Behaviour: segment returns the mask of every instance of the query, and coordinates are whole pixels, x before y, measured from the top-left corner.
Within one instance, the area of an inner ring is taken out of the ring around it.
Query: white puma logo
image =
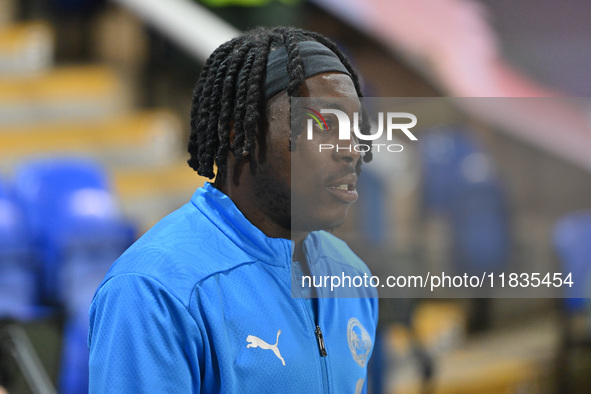
[[[252,335],[248,335],[246,341],[249,342],[246,348],[254,348],[259,347],[262,349],[269,349],[273,351],[275,355],[279,358],[285,367],[285,362],[281,355],[277,345],[278,345],[278,340],[282,330],[278,330],[276,343],[272,346],[261,339],[257,337]]]

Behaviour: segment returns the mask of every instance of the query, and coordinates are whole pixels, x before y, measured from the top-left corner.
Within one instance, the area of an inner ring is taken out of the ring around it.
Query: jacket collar
[[[191,200],[194,206],[216,227],[241,250],[254,258],[275,266],[289,267],[293,250],[293,241],[282,238],[271,238],[267,236],[260,230],[250,223],[229,197],[216,188],[210,183],[206,183],[203,187],[197,189]]]

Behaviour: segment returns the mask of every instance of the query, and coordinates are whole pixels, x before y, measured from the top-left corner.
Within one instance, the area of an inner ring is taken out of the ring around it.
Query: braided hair
[[[358,76],[348,60],[335,44],[320,34],[299,29],[286,27],[270,28],[256,28],[218,47],[210,56],[205,63],[193,94],[190,125],[191,129],[188,147],[191,158],[187,162],[198,174],[212,179],[215,175],[214,164],[218,167],[218,172],[223,177],[226,172],[226,161],[230,149],[238,162],[250,155],[250,161],[255,160],[253,152],[256,146],[257,130],[264,130],[266,102],[263,92],[268,54],[283,45],[287,51],[288,57],[287,70],[290,82],[286,90],[289,98],[299,96],[300,85],[305,81],[304,67],[299,52],[298,41],[317,41],[334,52],[351,75],[358,96],[362,97]],[[294,130],[290,138],[290,150],[294,150],[298,133]],[[369,162],[372,156],[371,150],[364,155],[364,161]],[[234,131],[234,140],[231,144],[230,135],[232,127]]]

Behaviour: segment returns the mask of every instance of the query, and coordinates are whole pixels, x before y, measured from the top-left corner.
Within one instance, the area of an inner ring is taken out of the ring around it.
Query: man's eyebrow
[[[318,100],[314,100],[310,103],[312,107],[315,107],[319,109],[335,109],[340,110],[346,112],[347,108],[342,104],[343,100],[334,100],[328,97],[325,102],[323,98],[319,98]],[[362,112],[362,107],[361,102],[359,106],[356,112]]]

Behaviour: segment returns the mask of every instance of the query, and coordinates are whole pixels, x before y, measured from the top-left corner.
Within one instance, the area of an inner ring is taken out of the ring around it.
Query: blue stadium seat
[[[106,210],[103,216],[97,212],[92,215],[82,214],[79,210],[77,199],[88,199],[90,204],[108,204],[108,201],[99,202],[104,199],[111,197],[102,190],[84,189],[73,196],[69,204],[70,209],[61,216],[55,231],[49,239],[60,269],[59,274],[59,300],[65,309],[67,318],[64,333],[62,352],[62,364],[60,380],[60,392],[66,394],[80,394],[88,392],[88,357],[87,336],[89,327],[88,312],[95,291],[112,264],[133,241],[135,234],[134,227],[121,218],[111,216]]]
[[[98,197],[95,204],[91,198],[77,198],[85,193],[97,196],[110,193],[106,172],[97,164],[87,160],[71,158],[64,158],[35,160],[25,163],[16,170],[14,184],[16,198],[22,207],[34,242],[34,246],[40,253],[42,267],[40,288],[43,301],[49,304],[57,304],[59,291],[57,259],[57,252],[54,241],[49,238],[57,237],[65,230],[63,218],[71,216],[68,212],[73,209],[89,217],[98,214],[106,215],[109,210],[113,211],[115,207],[107,205],[107,200],[101,201]]]
[[[470,275],[481,275],[485,272],[501,272],[506,269],[509,258],[511,244],[509,211],[504,191],[498,182],[474,184],[469,187],[464,185],[453,203],[450,215],[452,232],[454,264],[458,273],[466,273]]]
[[[359,204],[361,233],[366,240],[373,245],[382,245],[387,240],[387,236],[392,230],[392,224],[388,222],[386,194],[385,185],[378,175],[370,171],[364,171],[363,175],[359,177],[357,188],[360,192],[358,206]]]
[[[560,341],[561,345],[556,358],[556,364],[557,387],[566,392],[577,392],[576,379],[573,379],[573,369],[576,363],[572,360],[574,353],[580,358],[582,354],[588,356],[591,346],[591,306],[589,298],[591,298],[591,211],[581,211],[566,215],[559,220],[554,227],[553,238],[555,249],[561,262],[563,278],[570,273],[573,282],[572,287],[563,286],[565,299],[562,304],[560,325],[561,335]],[[581,330],[577,320],[579,316],[586,317],[586,330]]]
[[[555,248],[562,264],[562,269],[564,276],[572,272],[573,287],[564,286],[566,294],[565,305],[568,311],[572,313],[582,312],[585,308],[589,298],[591,298],[591,211],[582,211],[567,215],[560,219],[554,228],[553,238]]]
[[[483,148],[470,130],[462,126],[439,126],[421,134],[419,141],[419,150],[423,167],[422,206],[427,213],[438,213],[448,220],[452,229],[454,270],[461,273],[478,274],[483,272],[500,271],[505,268],[509,257],[510,243],[510,220],[507,199],[503,186],[494,169],[493,160]]]
[[[451,229],[451,253],[449,257],[453,273],[459,275],[467,274],[479,276],[493,272],[503,272],[507,267],[511,248],[510,215],[505,190],[495,170],[492,158],[481,145],[474,133],[465,126],[451,125],[443,125],[424,132],[419,139],[419,151],[422,163],[422,209],[427,214],[437,214],[446,221]],[[479,331],[487,329],[490,324],[490,300],[486,298],[473,298],[468,325],[471,330]]]
[[[136,230],[133,224],[121,217],[116,207],[111,194],[105,190],[86,188],[73,192],[67,202],[59,217],[55,217],[55,226],[52,232],[46,235],[47,245],[46,257],[53,259],[53,266],[59,266],[59,274],[57,282],[60,286],[56,293],[60,304],[64,306],[69,313],[76,313],[81,302],[87,310],[95,290],[111,265],[135,239]]]
[[[25,164],[17,170],[15,182],[16,194],[25,210],[37,245],[41,252],[43,293],[46,302],[63,310],[66,318],[64,331],[60,385],[60,392],[68,394],[88,392],[88,351],[86,341],[88,329],[88,312],[93,295],[113,262],[135,239],[136,228],[122,217],[109,186],[107,175],[102,166],[89,160],[72,158],[36,160]]]
[[[12,319],[20,321],[26,321],[36,318],[41,311],[37,306],[37,284],[36,280],[38,267],[31,249],[31,241],[29,237],[29,232],[26,227],[22,212],[11,196],[7,185],[0,181],[0,319]]]
[[[452,203],[460,186],[464,181],[467,164],[466,160],[470,160],[472,154],[480,154],[482,150],[476,140],[465,127],[453,125],[441,125],[421,133],[418,143],[418,147],[422,165],[422,205],[427,211],[432,212],[444,213],[449,212]]]

